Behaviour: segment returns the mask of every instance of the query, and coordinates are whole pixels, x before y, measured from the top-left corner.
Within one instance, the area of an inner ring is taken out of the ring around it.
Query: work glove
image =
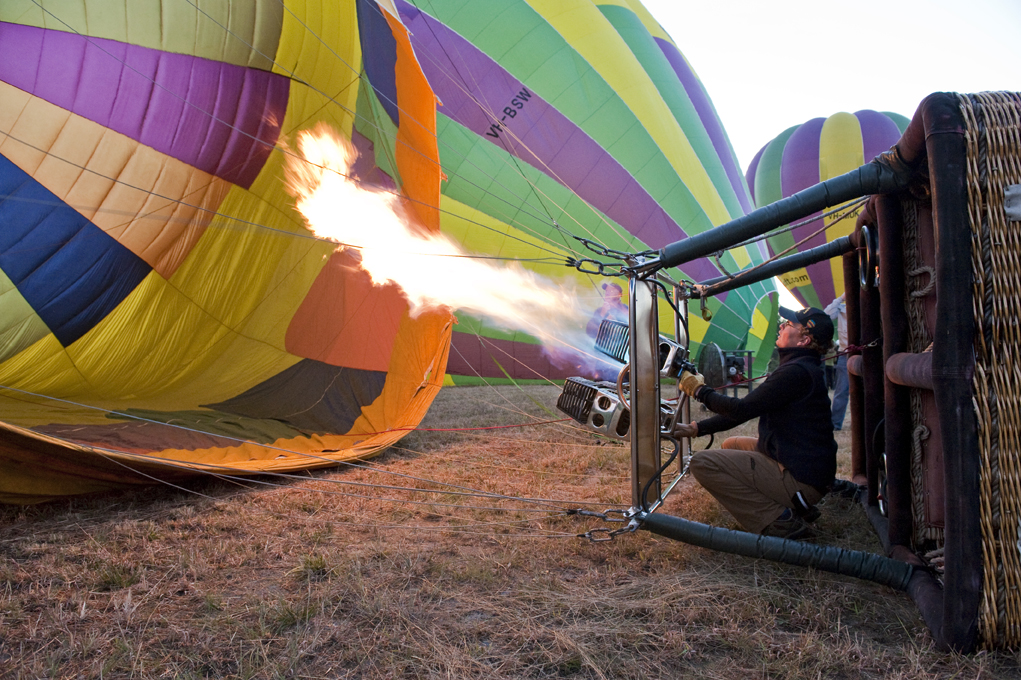
[[[698,372],[692,373],[686,370],[681,373],[680,389],[690,397],[694,397],[698,391],[704,384],[704,377]]]
[[[686,423],[678,422],[674,427],[672,433],[675,436],[685,438],[692,438],[698,436],[698,427],[696,422]]]

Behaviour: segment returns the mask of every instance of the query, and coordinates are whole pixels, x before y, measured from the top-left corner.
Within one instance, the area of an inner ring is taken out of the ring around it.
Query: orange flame
[[[583,333],[588,314],[582,310],[574,287],[556,283],[514,263],[502,267],[472,257],[446,235],[417,228],[404,208],[400,196],[360,186],[349,174],[357,154],[353,146],[324,127],[298,134],[299,160],[292,156],[287,168],[287,186],[310,230],[319,237],[339,243],[339,248],[357,248],[363,268],[376,285],[397,284],[409,302],[412,317],[434,308],[457,309],[486,318],[505,330],[520,330],[541,340],[548,353],[557,359],[569,355],[604,362],[590,352],[594,342]]]

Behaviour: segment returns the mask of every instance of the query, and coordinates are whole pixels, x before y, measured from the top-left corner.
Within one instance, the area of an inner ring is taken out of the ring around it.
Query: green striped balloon
[[[757,206],[761,207],[826,180],[854,170],[894,145],[908,124],[908,119],[900,114],[863,110],[853,113],[840,112],[826,118],[817,118],[787,129],[767,144],[756,154],[748,169],[747,178]],[[840,257],[783,274],[780,279],[803,305],[823,308],[844,290],[844,277]],[[772,253],[782,253],[798,244],[794,253],[822,245],[849,234],[853,229],[857,213],[835,222],[837,216],[813,219],[795,229],[771,237],[768,241]]]
[[[674,43],[639,2],[572,0],[495,0],[482,4],[458,0],[396,1],[426,75],[439,99],[437,130],[443,172],[441,228],[473,251],[533,262],[525,265],[550,277],[573,276],[588,293],[585,303],[595,311],[603,303],[601,278],[566,272],[560,264],[565,257],[594,256],[573,237],[585,237],[617,251],[655,249],[726,222],[751,210],[752,204],[732,147],[704,87]],[[564,377],[576,369],[551,365],[530,336],[497,328],[483,320],[458,313],[448,367],[453,383],[508,377],[519,379]],[[710,340],[723,348],[763,350],[762,370],[772,349],[773,287],[768,281],[710,300],[711,323],[693,313],[690,331],[694,349]],[[670,273],[676,278],[701,281],[763,261],[766,247],[756,244],[728,251],[716,261],[701,259]],[[365,102],[365,136],[374,136],[377,163],[384,163],[387,140],[372,123],[373,102]]]

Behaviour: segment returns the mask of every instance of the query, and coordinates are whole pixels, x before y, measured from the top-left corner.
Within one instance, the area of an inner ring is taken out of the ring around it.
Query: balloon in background
[[[200,7],[190,3],[89,0],[83,3],[13,1],[0,4],[0,389],[2,412],[0,502],[31,502],[209,471],[223,474],[304,469],[373,454],[418,424],[442,383],[452,321],[449,312],[409,317],[405,301],[393,287],[376,288],[334,244],[312,239],[283,182],[287,145],[297,132],[324,123],[351,138],[358,104],[376,87],[399,114],[388,130],[398,148],[392,157],[393,177],[422,224],[437,229],[440,178],[435,139],[435,101],[395,10],[386,2],[256,3],[238,0]]]
[[[893,146],[900,138],[909,121],[906,117],[895,113],[862,110],[853,114],[842,112],[826,118],[816,118],[787,129],[763,147],[752,160],[746,175],[758,208],[794,194],[818,183],[856,169]],[[803,305],[823,308],[845,289],[840,257],[789,272],[779,277],[784,284]],[[768,239],[770,250],[775,255],[799,243],[794,252],[801,252],[849,234],[853,230],[857,212],[814,236],[808,237],[824,227],[823,218],[815,219],[801,226]],[[825,225],[834,221],[835,215],[825,219]]]
[[[584,304],[595,313],[604,303],[605,279],[562,267],[566,257],[616,261],[586,249],[576,235],[616,251],[642,252],[691,236],[745,214],[753,207],[737,159],[706,91],[676,45],[639,2],[494,0],[467,12],[463,0],[395,1],[396,7],[411,32],[415,52],[439,100],[437,127],[443,179],[440,226],[472,252],[523,260],[526,267],[552,278],[572,277],[582,292]],[[458,312],[448,367],[452,383],[465,384],[508,378],[516,380],[560,378],[578,374],[577,367],[550,362],[534,338]],[[694,357],[701,343],[711,341],[726,349],[760,348],[775,310],[774,287],[767,282],[729,293],[707,303],[713,319],[707,324],[695,309],[690,330]],[[763,261],[768,253],[763,243],[726,252],[717,263],[706,258],[669,273],[676,278],[701,281]],[[371,137],[387,123],[369,116],[380,104],[365,107],[365,136],[374,143],[376,165],[388,172],[389,145]],[[665,305],[660,330],[671,335],[674,323]],[[765,371],[767,352],[756,371]]]

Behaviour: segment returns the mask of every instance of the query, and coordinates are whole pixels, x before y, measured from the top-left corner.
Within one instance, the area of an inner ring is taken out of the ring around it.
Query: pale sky
[[[817,117],[866,109],[896,112],[910,118],[923,98],[932,92],[947,91],[966,93],[993,90],[1021,91],[1021,0],[783,0],[640,0],[680,48],[705,87],[729,135],[743,173],[759,149],[787,128]],[[777,282],[782,305],[797,308],[801,305]]]
[[[794,0],[642,0],[643,4],[670,35],[700,77],[728,133],[743,172],[759,149],[785,129],[813,118],[866,109],[896,112],[910,118],[925,95],[937,91],[974,92],[986,90],[1021,90],[1021,0]]]

